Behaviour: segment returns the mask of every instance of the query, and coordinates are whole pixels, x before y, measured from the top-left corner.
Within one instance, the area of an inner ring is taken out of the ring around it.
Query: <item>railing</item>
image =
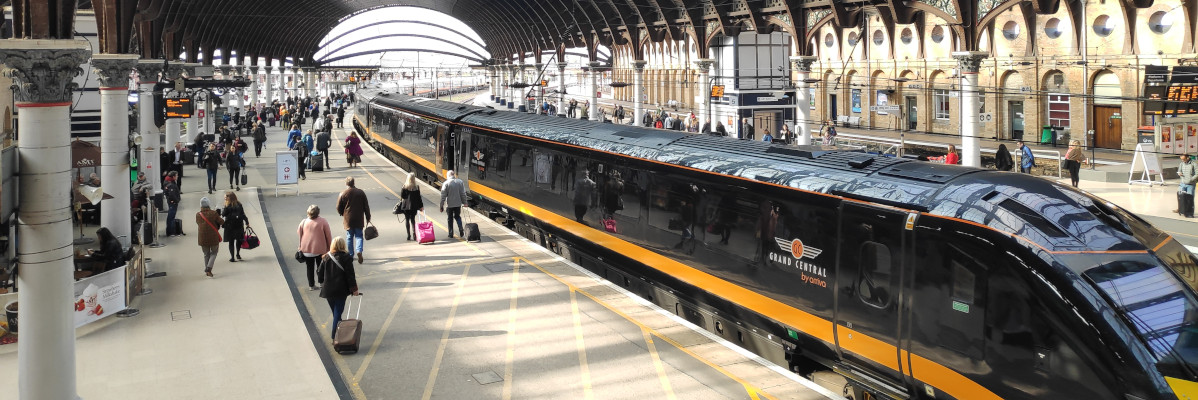
[[[1057,178],[1063,178],[1063,170],[1061,164],[1064,159],[1060,151],[1044,150],[1032,150],[1034,159],[1039,159],[1056,160]],[[1014,153],[1015,157],[1015,164],[1017,167],[1022,165],[1022,152],[1017,149]],[[1041,157],[1041,155],[1050,156],[1052,157]]]
[[[919,146],[943,148],[947,149],[949,145],[944,143],[920,141],[904,141],[900,139],[867,136],[844,133],[837,135],[838,142],[853,142],[872,143],[880,145],[888,145],[892,146],[881,154],[891,154],[892,150],[895,155],[901,157],[899,151],[904,144],[914,144]],[[1057,168],[1057,178],[1063,178],[1063,170],[1061,166],[1062,155],[1060,151],[1052,150],[1032,150],[1033,156],[1039,159],[1052,160],[1056,160]],[[1020,165],[1021,155],[1020,151],[1014,151],[1015,161],[1016,166]],[[995,154],[998,149],[980,148],[980,152],[990,154]]]

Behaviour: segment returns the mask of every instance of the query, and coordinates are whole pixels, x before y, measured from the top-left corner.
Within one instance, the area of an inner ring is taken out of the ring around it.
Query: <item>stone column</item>
[[[130,181],[128,98],[130,75],[137,62],[137,56],[132,54],[102,54],[93,56],[91,63],[96,72],[100,82],[101,120],[101,165],[100,172],[103,192],[112,196],[109,200],[101,202],[101,225],[108,228],[118,238],[122,238],[122,244],[131,244],[131,216],[129,211],[131,206]]]
[[[507,100],[507,109],[514,109],[514,101],[515,89],[511,86],[515,81],[515,68],[513,64],[509,64],[505,66],[506,79],[507,84],[505,88],[505,96]]]
[[[244,88],[240,88],[235,91],[236,99],[236,109],[244,116],[248,113],[245,105],[246,89]],[[244,77],[244,66],[238,66],[234,68],[234,78]]]
[[[979,129],[979,111],[978,74],[982,60],[989,57],[986,52],[953,52],[952,56],[957,60],[961,78],[960,84],[961,92],[960,130],[962,137],[961,154],[962,166],[980,167],[980,151],[977,133]]]
[[[566,77],[565,70],[568,64],[564,62],[558,62],[557,66],[559,70],[559,79],[558,86],[559,90],[557,104],[557,110],[559,114],[564,115],[567,110],[565,96],[567,91],[566,86]]]
[[[631,124],[639,126],[642,125],[644,109],[644,71],[647,61],[641,60],[633,60],[634,70],[634,83],[633,98],[634,107],[633,116]]]
[[[165,140],[163,146],[169,150],[173,149],[175,144],[181,142],[182,134],[182,119],[178,118],[166,119]],[[181,64],[173,63],[166,68],[165,75],[166,80],[173,80],[183,75],[184,69]],[[175,96],[185,97],[187,93],[174,93]],[[197,105],[193,103],[193,107]]]
[[[496,97],[496,90],[497,86],[496,81],[496,66],[488,66],[487,69],[489,75],[489,82],[490,98],[493,102]]]
[[[597,84],[598,74],[598,68],[600,63],[596,61],[588,63],[589,82],[590,94],[589,92],[590,105],[588,111],[590,120],[597,121],[599,120],[598,111],[598,99],[597,94],[598,88]]]
[[[162,147],[161,128],[155,124],[154,115],[154,86],[159,80],[159,76],[163,69],[164,60],[139,60],[137,67],[139,78],[139,124],[138,131],[142,136],[141,170],[146,172],[147,178],[152,184],[154,196],[162,193],[161,176],[163,166],[159,166],[159,148]]]
[[[263,76],[263,80],[265,87],[264,98],[263,103],[269,105],[274,97],[274,83],[272,75],[273,67],[269,65],[265,65],[263,70],[264,72]]]
[[[257,112],[261,112],[261,108],[259,102],[259,67],[255,66],[249,66],[251,83],[250,90],[250,106],[255,108]]]
[[[80,67],[92,55],[87,42],[71,40],[35,40],[7,39],[0,41],[0,63],[4,64],[4,74],[14,80],[13,92],[19,118],[19,147],[21,176],[18,193],[20,203],[17,228],[19,240],[12,241],[17,247],[19,273],[17,278],[19,311],[22,316],[18,349],[18,399],[77,400],[74,314],[73,239],[71,208],[73,185],[71,174],[70,133],[70,109],[77,84],[72,81],[83,71]]]
[[[279,67],[278,83],[277,88],[277,98],[281,103],[285,103],[287,95],[286,90],[286,69],[283,65]]]
[[[710,122],[710,128],[712,132],[715,132],[716,121],[713,120],[711,110],[711,86],[709,80],[709,73],[710,67],[714,64],[714,60],[710,59],[698,59],[695,62],[699,72],[699,81],[697,86],[701,100],[701,106],[699,118],[701,124]],[[730,131],[734,131],[736,127],[725,127]]]
[[[809,125],[811,122],[811,116],[809,88],[809,83],[806,81],[810,78],[811,68],[812,64],[818,59],[813,56],[790,57],[791,65],[797,73],[795,99],[796,104],[795,125],[792,134],[797,135],[796,145],[809,145],[811,142],[811,129]]]
[[[232,117],[236,109],[236,105],[234,100],[236,97],[235,89],[229,88],[226,92],[222,99],[228,116]],[[222,75],[222,80],[232,80],[231,75],[232,67],[228,65],[223,65],[218,67]]]

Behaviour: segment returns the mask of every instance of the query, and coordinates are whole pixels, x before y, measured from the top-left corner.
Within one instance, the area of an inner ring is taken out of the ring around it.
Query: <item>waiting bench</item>
[[[837,117],[836,121],[840,126],[845,127],[860,127],[861,117],[841,115]]]

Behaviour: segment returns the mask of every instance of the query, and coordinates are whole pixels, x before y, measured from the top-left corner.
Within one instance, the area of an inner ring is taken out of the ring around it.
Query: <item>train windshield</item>
[[[1194,371],[1198,370],[1198,308],[1192,290],[1167,268],[1158,264],[1134,261],[1118,261],[1088,270],[1084,274],[1111,302],[1155,356],[1158,368],[1163,375],[1189,379],[1196,378]]]

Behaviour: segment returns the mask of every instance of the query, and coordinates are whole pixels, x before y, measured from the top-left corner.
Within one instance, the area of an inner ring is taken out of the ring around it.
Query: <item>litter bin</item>
[[[18,305],[17,301],[13,301],[6,304],[5,308],[5,312],[8,323],[8,330],[13,333],[18,333]]]
[[[1040,144],[1044,145],[1052,143],[1054,133],[1053,132],[1053,126],[1043,126],[1039,143]]]

